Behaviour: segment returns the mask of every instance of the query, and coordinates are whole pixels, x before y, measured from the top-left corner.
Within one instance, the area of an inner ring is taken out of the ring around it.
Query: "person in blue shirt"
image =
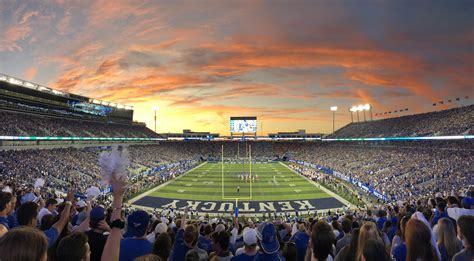
[[[176,235],[175,243],[174,244],[172,257],[169,259],[173,261],[178,261],[185,260],[186,254],[192,249],[197,248],[198,255],[203,255],[205,254],[198,250],[202,250],[196,247],[198,233],[197,229],[194,225],[190,225],[186,226],[186,220],[189,209],[185,208],[180,227]],[[206,254],[207,256],[207,251]]]
[[[73,193],[69,192],[65,202],[65,206],[58,221],[52,225],[50,229],[43,231],[48,239],[48,246],[51,247],[55,243],[62,231],[68,223],[73,197]],[[18,222],[20,226],[28,226],[37,228],[38,220],[37,222],[38,210],[38,204],[30,201],[25,203],[20,206],[16,213]]]
[[[243,232],[243,236],[242,236],[244,243],[244,247],[242,251],[239,252],[243,252],[238,254],[240,249],[237,250],[236,255],[230,260],[233,261],[253,261],[257,253],[257,234],[256,230],[248,227],[246,227]]]
[[[153,245],[147,240],[146,235],[146,231],[148,227],[150,220],[148,213],[142,210],[140,210],[132,213],[128,218],[127,231],[124,235],[120,243],[120,248],[119,261],[133,261],[137,257],[149,254],[152,252]]]
[[[9,214],[12,210],[14,206],[16,198],[10,193],[8,192],[0,192],[0,237],[4,234],[10,229],[8,220],[8,216]]]
[[[304,261],[305,257],[306,251],[310,237],[309,233],[307,231],[304,223],[300,223],[302,224],[299,224],[299,230],[295,233],[290,241],[292,241],[295,243],[297,251],[297,260],[300,261]]]
[[[377,229],[380,231],[382,231],[383,228],[385,223],[387,220],[387,212],[384,210],[379,210],[377,213],[377,218],[378,216],[376,223]]]
[[[198,244],[197,244],[199,248],[204,250],[209,254],[212,250],[212,241],[210,237],[212,232],[213,232],[212,226],[210,224],[206,224],[204,228],[204,235],[200,235],[198,239]]]
[[[258,242],[260,249],[255,257],[254,261],[285,261],[284,257],[279,254],[279,250],[280,246],[276,233],[276,229],[272,223],[263,222],[263,223],[259,225],[257,232],[257,236]]]
[[[446,212],[446,205],[447,205],[446,201],[442,200],[441,200],[439,201],[438,201],[436,206],[436,210],[430,224],[432,228],[433,227],[437,224],[439,219],[444,218],[449,218],[448,214]]]

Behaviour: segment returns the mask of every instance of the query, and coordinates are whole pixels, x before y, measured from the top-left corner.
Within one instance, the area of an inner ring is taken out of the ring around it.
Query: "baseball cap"
[[[83,208],[87,206],[85,205],[87,205],[85,201],[81,200],[77,202],[76,205],[78,208]]]
[[[166,233],[168,229],[168,226],[164,223],[159,223],[155,228],[155,234],[157,234]]]
[[[149,217],[148,213],[142,210],[140,210],[133,212],[128,218],[127,231],[124,235],[124,237],[143,237],[148,227],[150,218]]]
[[[274,225],[270,223],[263,222],[258,228],[257,233],[257,237],[260,242],[263,251],[268,254],[272,254],[278,251],[280,246],[276,235],[276,231]]]
[[[101,221],[105,219],[105,210],[104,208],[100,206],[97,206],[93,208],[90,213],[90,220],[93,221]]]
[[[465,197],[464,199],[463,197],[462,203],[461,201],[463,208],[467,209],[471,209],[471,206],[474,205],[474,199],[470,197]]]
[[[225,228],[224,224],[218,224],[215,228],[215,232],[218,232],[226,230],[225,229]]]
[[[245,244],[249,246],[257,243],[257,233],[254,229],[247,227],[243,230],[243,240]]]
[[[30,192],[22,196],[20,201],[22,205],[23,204],[27,202],[32,202],[36,203],[38,201],[38,197],[35,196],[34,193]]]

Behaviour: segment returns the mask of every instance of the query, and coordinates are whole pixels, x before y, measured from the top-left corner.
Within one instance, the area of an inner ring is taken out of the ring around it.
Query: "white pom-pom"
[[[112,179],[112,175],[115,175],[115,178],[121,180],[125,181],[127,178],[127,167],[130,163],[128,151],[126,149],[118,150],[118,146],[113,146],[111,151],[104,151],[100,153],[99,158],[99,165],[101,166],[101,170],[102,184],[106,185],[110,184],[110,180]]]
[[[45,180],[41,178],[39,178],[35,181],[34,188],[39,188],[44,186],[45,182]]]
[[[3,192],[5,192],[12,193],[12,189],[8,186],[7,186],[3,188],[2,191]]]
[[[87,189],[85,195],[86,193],[86,197],[90,197],[95,198],[100,194],[100,192],[99,188],[95,187],[96,186],[91,186],[91,187]]]

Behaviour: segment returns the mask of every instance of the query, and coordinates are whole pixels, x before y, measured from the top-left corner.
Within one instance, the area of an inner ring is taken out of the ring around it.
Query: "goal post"
[[[251,145],[248,146],[248,157],[244,157],[241,159],[237,159],[237,161],[230,159],[229,163],[225,162],[224,151],[224,145],[221,145],[221,172],[222,194],[222,200],[251,200],[253,191],[253,184],[256,180],[252,172],[252,162]]]

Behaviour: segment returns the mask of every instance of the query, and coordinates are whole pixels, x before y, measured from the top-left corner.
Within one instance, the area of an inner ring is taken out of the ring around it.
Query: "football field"
[[[279,163],[258,163],[254,164],[228,163],[206,163],[178,178],[150,194],[149,196],[195,200],[208,200],[212,201],[233,200],[260,201],[295,200],[299,199],[320,198],[331,197],[301,176],[295,173],[284,165]]]

